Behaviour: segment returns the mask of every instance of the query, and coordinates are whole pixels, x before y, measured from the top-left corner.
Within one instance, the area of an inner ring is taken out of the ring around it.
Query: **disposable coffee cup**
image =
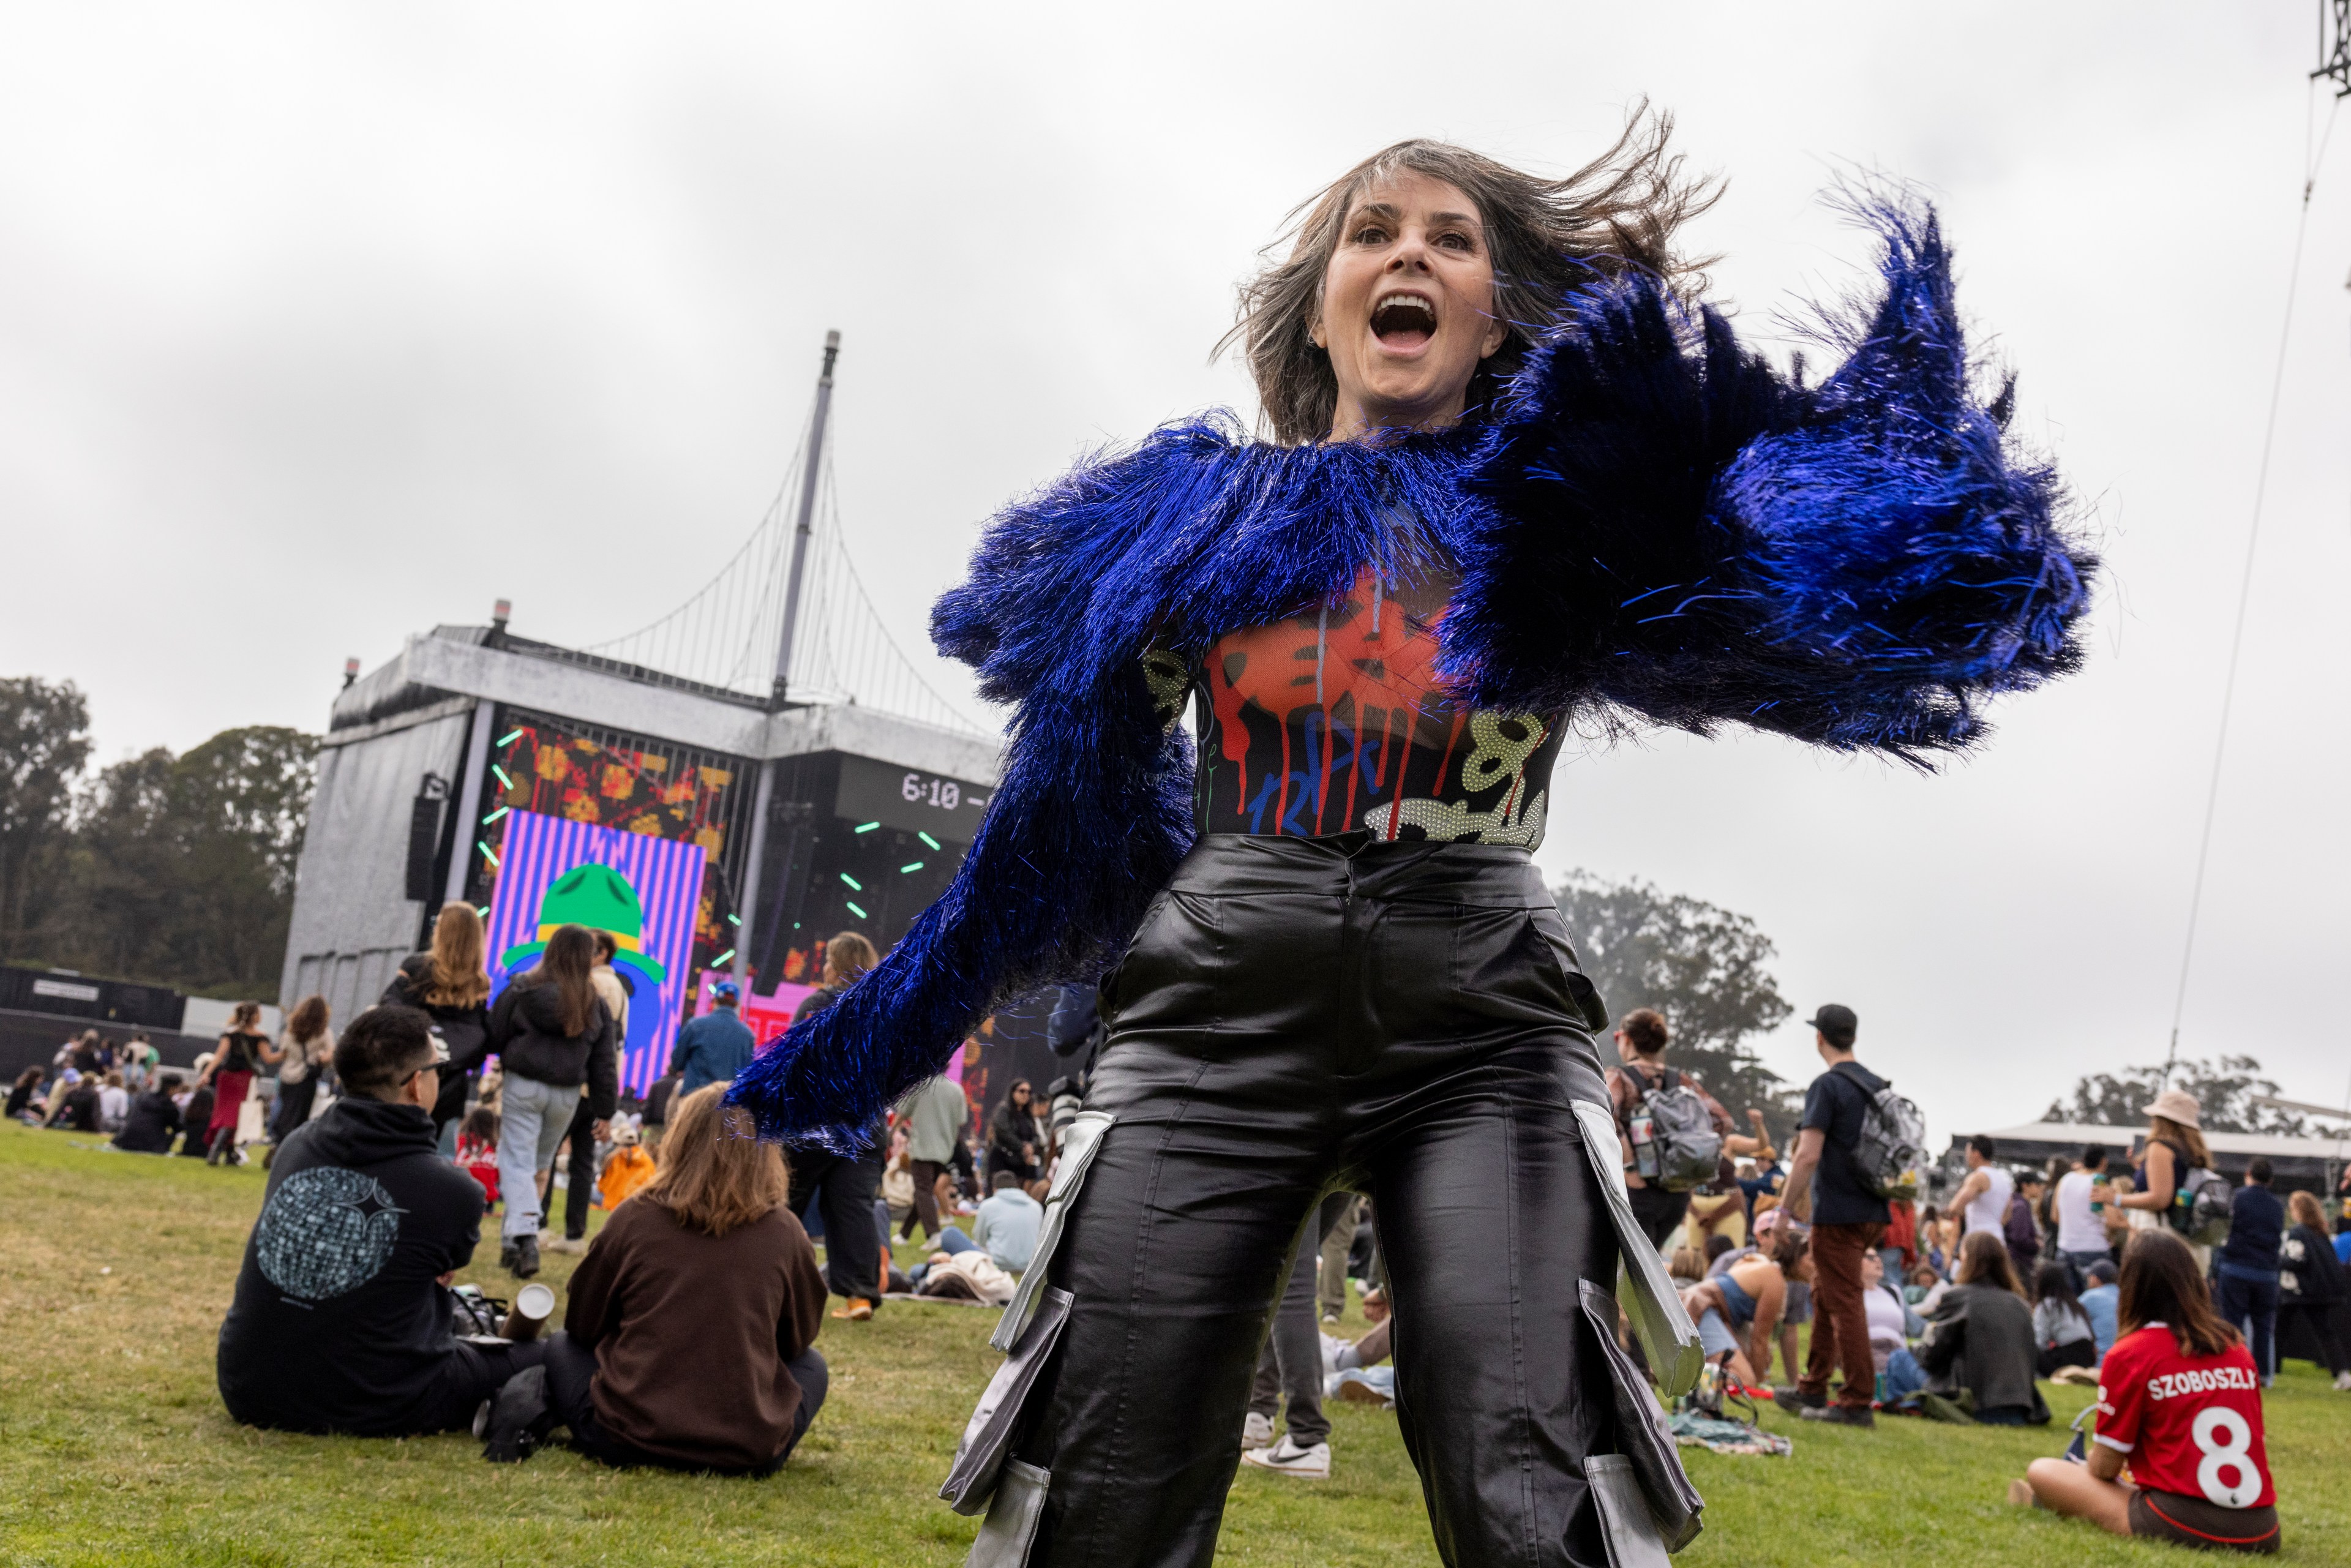
[[[526,1343],[537,1340],[555,1310],[555,1293],[548,1285],[534,1282],[524,1285],[517,1292],[512,1306],[501,1327],[502,1335],[510,1342]]]

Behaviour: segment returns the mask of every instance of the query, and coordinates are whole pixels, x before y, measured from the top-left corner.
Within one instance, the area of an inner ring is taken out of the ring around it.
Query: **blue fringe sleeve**
[[[1148,564],[1217,485],[1236,449],[1228,431],[1199,424],[1163,431],[1132,454],[1086,466],[996,519],[975,557],[971,577],[934,609],[933,637],[942,652],[977,665],[988,697],[1015,705],[1000,780],[977,834],[953,883],[877,967],[827,1009],[789,1030],[738,1078],[727,1100],[751,1111],[761,1136],[848,1150],[863,1145],[882,1110],[942,1067],[977,1021],[1005,1002],[1050,982],[1090,977],[1115,958],[1192,842],[1190,744],[1155,716],[1140,664],[1156,598]]]
[[[2010,393],[1977,398],[1953,299],[1949,258],[1931,209],[1880,200],[1859,209],[1884,239],[1882,300],[1838,335],[1847,357],[1817,388],[1779,374],[1710,309],[1689,314],[1650,278],[1631,278],[1580,291],[1562,329],[1531,359],[1469,470],[1468,488],[1496,514],[1466,555],[1463,584],[1446,623],[1450,674],[1479,706],[1636,716],[1702,732],[1729,720],[1838,748],[1874,747],[1907,757],[1964,747],[1981,732],[1981,700],[2072,671],[2095,562],[2062,528],[2063,489],[2051,469],[2019,455],[2003,434]]]

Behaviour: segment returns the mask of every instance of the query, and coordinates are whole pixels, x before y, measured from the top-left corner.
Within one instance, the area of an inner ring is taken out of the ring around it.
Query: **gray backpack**
[[[1847,1079],[1866,1096],[1861,1128],[1852,1152],[1851,1164],[1859,1180],[1878,1198],[1889,1201],[1913,1199],[1918,1190],[1921,1172],[1928,1163],[1924,1116],[1913,1103],[1895,1092],[1890,1081],[1882,1081],[1879,1089],[1871,1092],[1859,1078],[1847,1074]]]
[[[2208,1248],[2225,1244],[2231,1228],[2233,1194],[2226,1178],[2217,1172],[2205,1167],[2189,1167],[2180,1176],[2168,1218],[2173,1228],[2191,1243]]]
[[[1644,1091],[1627,1116],[1635,1168],[1646,1183],[1670,1191],[1687,1191],[1716,1179],[1723,1142],[1714,1128],[1711,1113],[1704,1098],[1689,1086],[1687,1076],[1668,1070],[1658,1087],[1649,1087],[1646,1078],[1638,1078]]]

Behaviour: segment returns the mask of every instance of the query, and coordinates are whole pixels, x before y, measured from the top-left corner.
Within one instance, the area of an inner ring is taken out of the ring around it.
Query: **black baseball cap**
[[[1857,1036],[1857,1017],[1852,1009],[1837,1004],[1828,1004],[1820,1007],[1806,1023],[1840,1049],[1849,1048]]]

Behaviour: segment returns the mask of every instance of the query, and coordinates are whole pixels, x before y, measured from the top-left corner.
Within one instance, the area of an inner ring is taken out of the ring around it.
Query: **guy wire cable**
[[[2176,1061],[2209,859],[2261,528],[2303,256],[2315,183],[2329,143],[2342,100],[2339,95],[2333,99],[2325,135],[2318,140],[2314,155],[2311,150],[2311,132],[2314,126],[2314,97],[2308,102],[2305,134],[2305,177],[2277,356],[2254,494],[2212,765],[2209,783],[2167,1059],[2158,1088],[2167,1087]]]

